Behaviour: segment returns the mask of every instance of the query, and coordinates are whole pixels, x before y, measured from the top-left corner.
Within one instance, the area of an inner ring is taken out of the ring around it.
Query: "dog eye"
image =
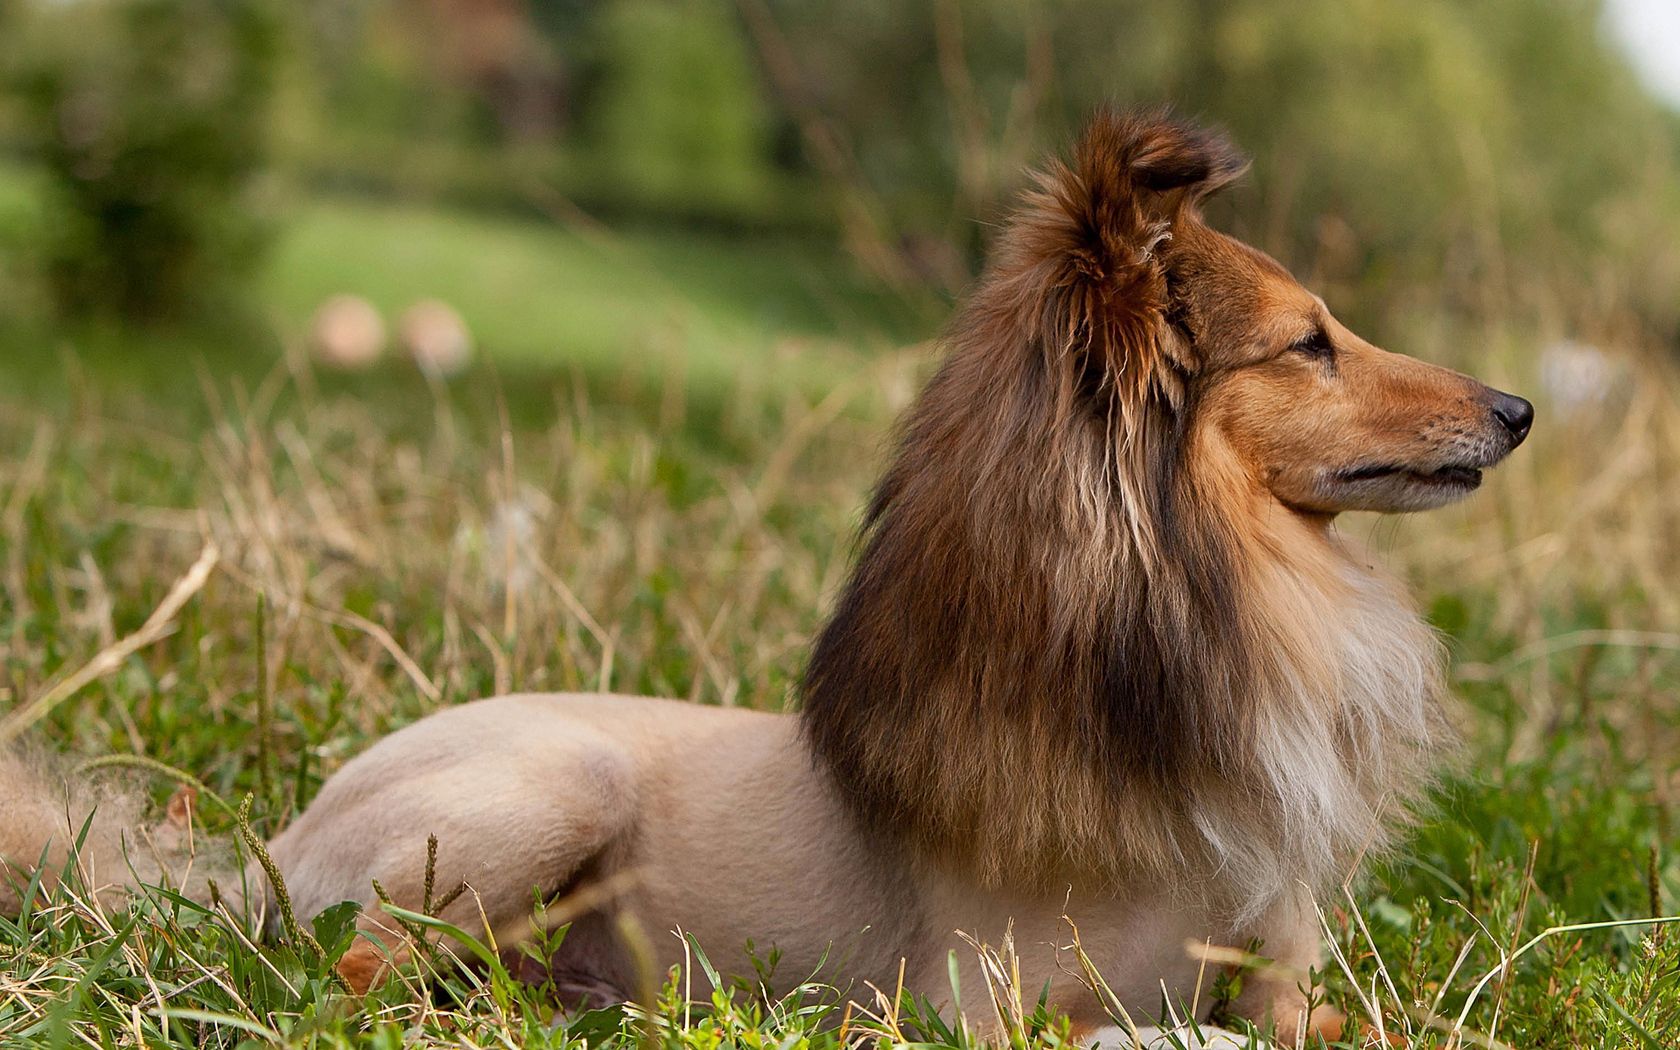
[[[1291,350],[1316,358],[1330,358],[1334,356],[1334,348],[1326,332],[1321,328],[1291,345]]]

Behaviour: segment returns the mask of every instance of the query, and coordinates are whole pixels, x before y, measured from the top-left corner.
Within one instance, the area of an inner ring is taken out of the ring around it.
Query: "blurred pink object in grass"
[[[377,309],[365,298],[351,294],[339,294],[326,299],[315,312],[310,328],[310,346],[317,360],[332,367],[342,369],[361,369],[371,366],[384,352],[386,341],[386,326]]]
[[[398,323],[398,341],[423,372],[433,376],[446,377],[459,373],[470,363],[473,352],[471,335],[462,317],[453,307],[439,300],[429,299],[416,302],[404,311]]]

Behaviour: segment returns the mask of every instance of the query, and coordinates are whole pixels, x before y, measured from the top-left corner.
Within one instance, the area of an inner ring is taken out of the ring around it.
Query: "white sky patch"
[[[1631,56],[1634,64],[1652,90],[1672,105],[1680,106],[1680,0],[1609,0],[1606,6],[1606,19],[1613,36]]]

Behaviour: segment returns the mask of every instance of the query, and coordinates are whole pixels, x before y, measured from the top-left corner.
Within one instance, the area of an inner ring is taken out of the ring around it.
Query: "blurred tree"
[[[942,240],[974,264],[987,231],[1020,179],[1021,165],[1069,139],[1086,114],[1098,106],[1171,103],[1185,114],[1225,125],[1256,160],[1238,228],[1331,288],[1368,293],[1344,299],[1401,307],[1418,288],[1479,308],[1481,299],[1513,295],[1512,271],[1552,268],[1548,291],[1587,258],[1638,258],[1656,263],[1664,279],[1642,281],[1640,310],[1673,321],[1674,240],[1680,235],[1680,158],[1675,119],[1650,98],[1603,35],[1599,0],[1182,0],[1119,5],[1105,0],[916,0],[742,0],[764,5],[785,43],[800,83],[777,88],[815,102],[909,247]],[[1584,301],[1601,293],[1574,282]]]
[[[310,43],[280,67],[279,163],[317,184],[543,209],[557,191],[604,215],[830,231],[888,280],[953,290],[965,283],[1026,166],[1065,144],[1096,106],[1171,103],[1189,116],[1224,124],[1255,157],[1254,174],[1221,218],[1307,275],[1361,322],[1439,302],[1578,315],[1633,311],[1669,324],[1679,315],[1680,119],[1652,101],[1602,34],[1600,0],[1037,0],[292,0],[284,9]],[[274,52],[263,0],[0,0],[29,33],[2,33],[23,57],[30,148],[47,159],[60,189],[52,258],[63,300],[115,302],[144,314],[227,266],[195,264],[196,244],[235,246],[250,228],[236,206],[265,150],[267,73]],[[1579,277],[1610,266],[1618,277],[1596,285]]]
[[[263,229],[250,200],[252,181],[264,161],[266,102],[278,40],[277,24],[263,0],[116,0],[99,4],[34,4],[14,20],[18,31],[14,70],[25,132],[49,179],[44,243],[39,246],[53,294],[66,313],[108,312],[145,322],[172,319],[226,300],[237,279],[248,272],[263,242]]]
[[[426,0],[424,18],[437,67],[482,99],[499,135],[515,142],[549,139],[558,131],[562,115],[563,77],[557,54],[533,24],[531,6],[523,0]]]
[[[715,0],[615,0],[603,9],[594,28],[598,76],[592,109],[586,116],[586,136],[599,164],[627,195],[644,206],[694,212],[739,212],[762,197],[769,182],[769,115],[742,30],[729,8]]]

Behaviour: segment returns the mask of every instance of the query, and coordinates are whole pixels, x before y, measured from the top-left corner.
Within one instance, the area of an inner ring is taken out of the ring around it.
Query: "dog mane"
[[[1099,115],[1065,163],[1042,173],[995,245],[987,271],[945,338],[946,359],[902,422],[893,458],[866,511],[857,563],[816,643],[801,685],[805,737],[861,818],[938,861],[977,872],[988,883],[1118,887],[1148,877],[1224,899],[1247,915],[1302,884],[1315,888],[1343,875],[1360,852],[1377,848],[1424,786],[1429,753],[1441,739],[1439,646],[1396,590],[1321,532],[1297,557],[1241,509],[1247,490],[1194,442],[1196,350],[1175,324],[1167,256],[1176,224],[1197,222],[1197,202],[1241,174],[1245,161],[1223,138],[1160,113]]]

